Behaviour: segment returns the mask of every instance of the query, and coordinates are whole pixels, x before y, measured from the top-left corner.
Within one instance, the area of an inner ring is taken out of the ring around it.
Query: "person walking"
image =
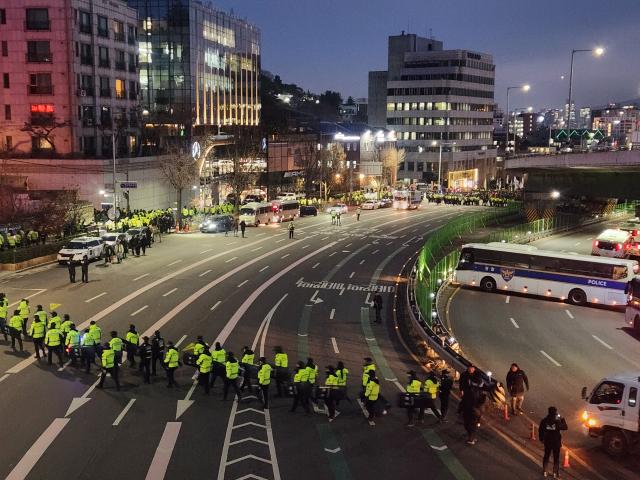
[[[4,337],[5,342],[8,341],[8,329],[7,325],[8,307],[8,302],[6,298],[3,293],[0,293],[0,332]]]
[[[349,372],[342,361],[338,362],[335,372],[337,379],[338,387],[336,391],[336,407],[338,407],[341,400],[346,399],[351,405],[352,401],[347,394],[347,379]]]
[[[245,346],[243,349],[243,354],[240,361],[240,364],[243,368],[243,381],[240,388],[241,393],[247,386],[251,393],[251,378],[253,375],[255,367],[254,362],[255,354],[249,347]]]
[[[23,298],[20,302],[18,308],[20,317],[22,318],[22,333],[26,338],[27,334],[27,326],[28,320],[30,313],[29,300]]]
[[[114,353],[114,368],[118,369],[122,362],[124,346],[124,342],[118,335],[117,331],[110,332],[111,339],[109,340],[109,344],[111,349]]]
[[[338,378],[336,375],[334,366],[327,366],[327,377],[325,381],[325,386],[328,389],[326,398],[325,399],[325,403],[327,407],[328,413],[328,419],[331,423],[339,413],[336,409],[336,394],[338,387]]]
[[[163,361],[164,354],[165,348],[165,342],[163,338],[160,333],[160,331],[156,330],[151,340],[152,351],[151,370],[151,374],[155,377],[157,373],[156,366],[158,360]]]
[[[447,422],[446,417],[448,410],[449,406],[449,402],[451,391],[453,387],[453,379],[449,375],[449,370],[445,369],[441,372],[440,383],[439,397],[440,403],[440,409],[442,421]]]
[[[11,344],[13,351],[16,351],[15,344],[16,340],[18,341],[20,349],[20,353],[24,351],[23,346],[22,336],[23,324],[24,323],[19,310],[14,310],[14,314],[9,321],[9,328],[11,339]]]
[[[550,455],[553,454],[553,478],[559,478],[559,468],[560,452],[562,444],[562,438],[561,431],[567,431],[568,427],[565,419],[558,414],[556,407],[552,406],[548,408],[548,415],[540,421],[538,432],[539,439],[544,445],[544,453],[542,466],[544,478],[548,476],[547,467]]]
[[[302,405],[307,415],[310,414],[309,404],[308,399],[305,394],[304,384],[306,384],[308,380],[308,372],[303,361],[299,361],[297,364],[293,379],[294,393],[294,400],[290,412],[294,413],[297,409],[298,405]]]
[[[307,401],[311,401],[315,413],[320,413],[316,400],[313,394],[313,390],[317,380],[318,372],[318,366],[314,362],[312,358],[308,358],[306,366],[307,374],[307,382],[302,384],[305,391]]]
[[[69,276],[70,283],[75,283],[76,281],[76,263],[72,256],[68,260],[67,264]]]
[[[85,370],[87,374],[90,373],[90,368],[91,364],[95,362],[96,347],[96,343],[93,336],[92,336],[89,328],[86,328],[81,338],[81,366],[85,366]]]
[[[360,219],[360,216],[362,212],[361,208],[359,205],[356,211],[356,213],[357,221],[361,220]]]
[[[245,238],[246,222],[243,220],[242,220],[239,225],[240,227],[242,238]]]
[[[83,283],[87,283],[89,282],[88,275],[89,263],[88,256],[84,255],[81,266],[82,281]]]
[[[70,330],[72,324],[73,324],[68,313],[63,315],[63,320],[59,328],[62,334],[62,338],[65,339],[67,334]]]
[[[62,344],[63,340],[62,335],[60,331],[56,325],[54,328],[50,329],[46,332],[44,342],[47,347],[48,353],[48,364],[52,366],[52,356],[54,352],[58,359],[59,367],[63,367],[62,352]]]
[[[45,355],[44,343],[46,331],[46,326],[45,324],[38,315],[34,315],[34,320],[29,329],[29,335],[32,338],[34,345],[36,357],[39,361],[40,357],[40,350],[43,358]]]
[[[419,380],[415,371],[412,370],[408,372],[409,377],[408,379],[408,383],[406,388],[406,392],[411,395],[413,403],[414,404],[407,407],[407,414],[408,420],[407,427],[414,427],[413,418],[415,413],[415,409],[419,406],[420,400],[418,397],[421,391],[422,387],[422,382]],[[425,411],[422,407],[421,412]]]
[[[143,342],[139,348],[140,363],[139,370],[143,372],[144,384],[150,384],[151,369],[151,365],[153,357],[153,348],[148,336],[143,336]]]
[[[101,329],[96,322],[92,320],[89,327],[89,335],[93,338],[95,351],[100,357],[101,353]]]
[[[260,357],[259,361],[258,378],[258,382],[262,398],[263,410],[269,409],[269,387],[271,379],[272,367],[267,361],[265,357]]]
[[[336,224],[336,213],[335,209],[331,209],[330,213],[331,217],[331,224],[334,225]]]
[[[239,228],[238,219],[236,218],[234,218],[233,223],[233,236],[236,237],[238,236],[238,226]]]
[[[367,357],[364,360],[363,372],[362,374],[361,391],[360,396],[362,400],[365,400],[365,395],[366,387],[372,375],[375,376],[376,367],[371,358]]]
[[[135,357],[138,352],[139,340],[139,336],[136,330],[135,325],[131,324],[128,331],[125,336],[126,347],[127,355],[128,360],[131,368],[135,368],[136,364]]]
[[[147,247],[150,247],[150,245],[146,236],[142,234],[139,244],[142,251],[142,255],[145,256],[146,256],[146,251]]]
[[[293,239],[294,237],[294,233],[295,227],[294,222],[292,219],[288,227],[289,237],[289,239]]]
[[[435,399],[437,398],[439,386],[438,378],[433,370],[429,372],[428,376],[423,385],[423,391],[426,395],[423,401],[423,405],[420,411],[419,421],[423,424],[425,410],[429,408],[439,421],[442,418],[440,413],[435,406]]]
[[[289,381],[288,359],[288,355],[284,353],[282,347],[277,346],[274,348],[275,354],[274,362],[275,368],[275,377],[276,381],[277,397],[284,397],[284,389],[283,387],[284,383]]]
[[[467,439],[466,443],[471,446],[476,444],[476,434],[479,427],[486,399],[486,395],[484,391],[484,382],[478,373],[474,368],[474,373],[469,376],[469,380],[465,390],[461,401],[464,427],[467,433]]]
[[[214,350],[211,353],[213,363],[212,368],[211,378],[210,385],[213,389],[215,381],[218,377],[222,378],[223,384],[226,376],[226,369],[225,365],[226,361],[226,352],[219,342],[215,342]]]
[[[336,225],[341,226],[341,212],[339,209],[336,213]]]
[[[379,381],[375,374],[375,371],[370,371],[369,376],[369,380],[366,386],[365,393],[365,403],[368,413],[368,421],[371,426],[375,426],[375,409],[380,393],[380,388]]]
[[[382,322],[381,312],[383,307],[383,300],[381,295],[379,291],[374,294],[373,301],[373,307],[375,311],[375,314],[376,318],[375,322],[379,324]]]
[[[102,389],[104,384],[104,381],[107,375],[110,374],[115,383],[117,392],[120,388],[118,374],[118,370],[115,366],[115,353],[110,349],[109,343],[104,343],[101,357],[102,367],[102,371],[99,384],[98,383],[97,388]]]
[[[512,363],[509,371],[506,376],[506,386],[511,398],[510,399],[511,411],[512,415],[520,415],[524,414],[522,407],[524,399],[524,393],[529,390],[529,385],[528,378],[524,371],[515,363]]]
[[[459,384],[459,388],[461,399],[460,404],[459,402],[457,413],[459,414],[463,413],[464,401],[464,396],[471,391],[471,384],[472,380],[476,377],[476,368],[474,364],[470,364],[464,372],[463,371],[458,380]]]
[[[236,394],[238,403],[241,401],[241,393],[238,387],[237,382],[239,374],[239,364],[237,360],[232,352],[228,352],[225,367],[226,372],[225,379],[223,395],[223,400],[227,400],[229,388],[232,388]]]
[[[80,352],[80,335],[75,326],[72,322],[69,331],[66,335],[65,340],[65,347],[67,351],[71,361],[71,365],[76,368],[77,364],[77,360],[79,356]]]
[[[179,387],[175,381],[174,374],[179,365],[179,354],[174,345],[170,340],[167,344],[167,350],[163,362],[165,366],[166,370],[168,385],[167,383],[167,388]]]
[[[210,375],[212,368],[213,361],[208,348],[205,348],[198,357],[196,361],[196,365],[198,368],[198,381],[201,386],[204,387],[206,395],[209,395],[210,389]]]

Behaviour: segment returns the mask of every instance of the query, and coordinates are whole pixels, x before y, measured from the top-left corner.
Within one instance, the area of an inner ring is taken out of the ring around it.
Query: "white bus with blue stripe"
[[[462,285],[475,286],[489,292],[498,291],[511,292],[558,299],[577,305],[589,303],[626,306],[628,293],[629,283],[638,273],[638,262],[634,260],[596,257],[571,253],[540,250],[533,246],[495,242],[486,244],[468,244],[463,246],[454,279]]]

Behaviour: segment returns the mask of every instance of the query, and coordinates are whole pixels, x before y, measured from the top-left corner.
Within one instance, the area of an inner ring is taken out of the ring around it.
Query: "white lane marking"
[[[569,318],[573,319],[575,318],[573,314],[568,310],[565,310],[566,314],[570,317]]]
[[[287,239],[282,238],[284,239],[277,240],[275,243],[280,243],[285,241]]]
[[[164,297],[166,297],[170,295],[176,291],[177,291],[177,288],[174,288],[162,295]]]
[[[338,252],[333,252],[328,256],[331,257],[337,253]]]
[[[514,318],[510,318],[510,320],[513,325],[516,329],[519,329],[519,325],[518,324],[515,320]]]
[[[237,257],[232,257],[232,258],[225,261],[225,263],[230,263],[230,262],[235,260],[239,258],[236,256]]]
[[[257,236],[255,237],[265,235],[266,233],[267,232],[262,232],[255,235]]]
[[[282,256],[281,259],[283,259],[289,256],[290,256],[290,254],[286,254]]]
[[[46,451],[51,444],[71,419],[65,418],[56,418],[34,443],[6,478],[6,480],[24,480]]]
[[[351,246],[352,245],[352,241],[351,243],[345,245],[344,248],[347,248]]]
[[[244,281],[237,285],[237,288],[241,288],[243,286],[247,283],[248,283],[249,280],[248,279]]]
[[[372,252],[371,253],[372,255],[375,254],[379,252],[379,249],[377,249]]]
[[[0,378],[0,382],[4,381],[4,380],[10,376],[10,374],[5,374],[1,377]]]
[[[187,338],[187,335],[183,335],[174,345],[175,348],[178,348],[181,343]]]
[[[365,263],[365,259],[363,259],[358,263],[361,265]]]
[[[259,270],[259,272],[262,272],[268,269],[269,267],[268,265]]]
[[[573,245],[578,246],[582,243],[581,242],[577,242]]]
[[[134,398],[135,399],[130,399],[128,403],[117,417],[112,424],[112,426],[118,426],[131,407],[132,407],[133,403],[135,403],[136,399]]]
[[[320,264],[320,262],[315,263],[312,267],[312,269],[313,269],[317,268]]]
[[[393,244],[393,241],[389,242],[385,245],[389,246]]]
[[[329,316],[329,319],[334,319],[335,312],[335,308],[332,308]]]
[[[213,250],[214,249],[207,249],[201,252],[199,253],[202,254],[203,254]]]
[[[337,343],[335,337],[331,337],[331,341],[333,346],[334,352],[337,354],[341,353],[340,352],[338,348]]]
[[[206,275],[212,271],[213,270],[209,269],[205,271],[198,275],[200,276],[198,277],[202,277]]]
[[[328,236],[326,237],[321,238],[322,242],[323,241],[329,238]]]
[[[148,308],[148,305],[144,305],[144,306],[132,313],[130,316],[135,316],[139,313]]]
[[[250,250],[253,252],[254,252],[258,251],[264,247],[261,246],[259,247],[255,247],[257,248]]]
[[[355,271],[353,271],[349,276],[349,278],[353,278],[354,274],[355,276]]]
[[[544,351],[540,349],[540,353],[553,363],[556,366],[560,367],[562,365]]]
[[[143,278],[148,276],[149,275],[151,274],[147,273],[142,275],[141,275],[133,279],[133,281],[137,281]]]
[[[57,370],[60,372],[65,370],[67,366],[69,366],[71,364],[71,360],[70,360],[63,364],[63,366],[58,368]]]
[[[505,301],[506,304],[509,304],[510,302],[510,296],[506,296]]]
[[[212,311],[216,309],[221,303],[221,301],[217,301],[210,309]]]
[[[85,299],[85,303],[89,303],[107,294],[107,292],[103,292],[93,297],[86,300]]]
[[[165,477],[166,471],[181,428],[181,422],[167,422],[165,429],[154,456],[146,476],[146,480],[160,480]]]
[[[302,249],[306,249],[306,248],[310,247],[310,244],[306,244],[308,245],[304,245],[302,248]]]
[[[171,264],[166,265],[168,266],[172,266],[176,264],[181,262],[183,260],[179,259],[175,261],[170,263]]]
[[[597,336],[596,335],[592,335],[593,338],[607,348],[611,350],[614,348],[612,347],[604,341]]]

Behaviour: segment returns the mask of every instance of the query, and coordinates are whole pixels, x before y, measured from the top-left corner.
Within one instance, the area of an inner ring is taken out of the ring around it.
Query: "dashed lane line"
[[[510,320],[513,325],[516,329],[519,329],[520,328],[518,324],[514,318],[510,317]]]
[[[312,269],[313,269],[317,268],[320,264],[320,262],[315,263],[312,267]]]
[[[210,311],[212,311],[216,309],[221,303],[221,301],[217,301],[210,309]]]
[[[133,279],[133,281],[137,281],[150,275],[149,273],[145,273],[145,274],[139,276]]]
[[[213,270],[209,269],[205,271],[198,275],[200,277],[202,277],[206,275],[212,271]]]
[[[566,313],[569,318],[573,319],[575,318],[574,316],[569,310],[565,310]]]
[[[259,270],[259,272],[262,272],[270,268],[268,264],[267,266],[264,267]]]
[[[289,256],[290,256],[290,254],[286,254],[282,256],[281,259],[283,259]]]
[[[200,252],[200,254],[204,254],[209,252],[213,250],[214,249],[207,249],[205,250]]]
[[[142,307],[130,314],[131,317],[135,316],[141,312],[148,308],[148,305],[145,305]]]
[[[234,257],[233,257],[225,261],[225,263],[229,263],[233,261],[238,259],[238,257],[236,256]]]
[[[593,338],[608,349],[612,350],[614,348],[597,336],[596,335],[592,335]]]
[[[558,362],[552,357],[549,354],[542,350],[540,350],[540,353],[544,356],[552,363],[556,366],[561,368],[561,364]]]
[[[334,319],[335,312],[335,308],[332,308],[329,316],[329,319],[332,320]]]
[[[349,276],[349,278],[353,278],[354,274],[355,276],[355,271],[353,271]]]
[[[181,343],[187,338],[187,335],[183,335],[174,345],[177,349]]]
[[[112,426],[118,426],[135,402],[137,400],[134,398],[129,400],[127,404],[121,412],[116,418],[112,424]]]
[[[365,263],[365,259],[362,259],[359,263],[359,265],[363,265]]]
[[[170,295],[176,291],[177,291],[177,288],[174,288],[170,290],[162,295],[164,297],[166,297]]]
[[[339,354],[340,352],[335,337],[331,337],[331,341],[334,351],[335,354]]]
[[[107,292],[103,292],[95,296],[84,301],[86,303],[90,303],[95,300],[105,295],[107,295]]]
[[[249,280],[247,280],[249,279],[245,280],[239,284],[238,283],[237,288],[241,288],[243,286],[247,283],[248,283]]]
[[[178,259],[173,262],[170,263],[166,266],[170,266],[169,267],[181,262],[182,262],[182,259]]]

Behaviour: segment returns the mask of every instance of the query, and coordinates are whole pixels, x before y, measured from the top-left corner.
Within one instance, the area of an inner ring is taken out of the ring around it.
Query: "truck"
[[[587,387],[582,388],[582,397],[586,404],[581,416],[583,433],[594,438],[601,437],[603,449],[610,455],[614,457],[620,457],[631,452],[640,440],[640,372],[619,374],[603,378],[591,392],[587,395]]]
[[[419,208],[422,201],[422,193],[418,191],[412,190],[394,190],[393,193],[393,208],[397,210],[402,210],[415,209]]]

